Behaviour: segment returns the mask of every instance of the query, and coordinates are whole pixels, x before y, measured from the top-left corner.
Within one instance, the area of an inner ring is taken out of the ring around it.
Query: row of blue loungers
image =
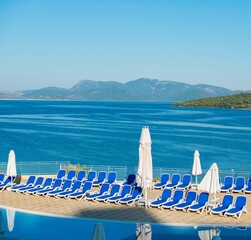
[[[223,216],[233,216],[239,218],[243,212],[246,213],[247,211],[247,198],[244,196],[237,196],[235,202],[233,196],[229,194],[223,196],[222,203],[214,204],[209,204],[209,194],[205,192],[201,192],[197,197],[196,191],[188,191],[191,186],[191,182],[192,178],[190,174],[184,174],[182,178],[180,174],[172,174],[172,179],[170,182],[170,174],[164,173],[161,177],[159,182],[154,185],[154,189],[163,189],[162,196],[160,196],[154,201],[150,203],[150,207],[156,207],[160,209],[183,210],[181,211],[202,213],[206,209],[210,208],[209,215],[216,214]],[[221,192],[242,193],[251,193],[251,179],[246,182],[244,177],[237,177],[234,183],[233,177],[228,176],[224,178],[224,182],[221,188]]]
[[[153,208],[156,207],[160,209],[167,209],[174,210],[178,211],[179,210],[187,212],[192,212],[201,213],[209,207],[209,194],[205,192],[200,192],[198,195],[196,191],[189,190],[191,191],[175,190],[166,188],[162,191],[162,195],[155,200],[151,202],[149,206]],[[234,203],[234,198],[231,194],[226,194],[223,198],[222,203],[215,204],[215,206],[211,207],[209,214],[211,215],[216,214],[223,216],[232,216],[238,218],[240,217],[242,213],[247,213],[247,201],[246,196],[240,196],[242,195],[237,196]]]
[[[251,178],[249,178],[247,182],[244,177],[240,176],[236,177],[235,179],[231,176],[227,176],[225,177],[224,178],[224,182],[221,188],[221,192],[241,193],[251,193]]]
[[[72,199],[82,200],[80,199],[111,203],[132,205],[135,202],[142,197],[142,190],[140,187],[136,187],[134,183],[135,181],[135,174],[130,174],[126,180],[121,184],[116,183],[117,177],[117,172],[109,172],[108,174],[104,171],[98,172],[98,175],[96,171],[91,171],[87,172],[83,170],[79,171],[77,175],[75,170],[70,170],[66,175],[66,171],[63,169],[58,172],[56,179],[49,178],[45,179],[41,177],[30,176],[25,184],[21,184],[11,187],[9,190],[14,192],[42,196],[51,196],[59,198]],[[92,191],[94,187],[98,186],[100,191]]]

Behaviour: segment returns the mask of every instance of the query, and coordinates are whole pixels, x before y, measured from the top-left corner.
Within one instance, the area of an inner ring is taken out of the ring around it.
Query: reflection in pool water
[[[109,240],[123,240],[146,239],[146,240],[179,239],[217,240],[222,239],[251,239],[251,226],[240,226],[236,227],[228,226],[179,226],[151,223],[143,223],[112,221],[98,219],[76,218],[41,215],[16,211],[8,208],[7,209],[1,208],[0,211],[0,239],[50,239],[71,240],[69,239],[80,240],[100,240],[104,239]]]

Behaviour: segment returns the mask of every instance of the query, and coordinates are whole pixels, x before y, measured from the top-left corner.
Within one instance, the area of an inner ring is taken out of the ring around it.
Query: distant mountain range
[[[234,91],[220,87],[202,84],[193,85],[189,84],[171,81],[163,81],[155,79],[140,78],[140,79],[135,80],[124,83],[113,81],[103,81],[83,80],[79,82],[70,89],[55,87],[49,87],[32,90],[27,90],[12,92],[0,92],[0,99],[38,99],[72,100],[97,101],[105,100],[103,101],[161,101],[182,101],[201,98],[222,96],[236,94],[243,92],[242,90]]]

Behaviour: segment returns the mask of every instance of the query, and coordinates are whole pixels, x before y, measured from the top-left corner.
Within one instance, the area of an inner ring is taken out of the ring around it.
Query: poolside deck
[[[137,207],[134,205],[130,207],[122,205],[110,204],[81,200],[80,201],[72,200],[59,199],[52,197],[31,196],[29,195],[19,194],[8,191],[0,192],[0,205],[15,208],[43,213],[87,218],[92,218],[112,220],[122,221],[145,222],[172,224],[197,225],[251,225],[251,195],[246,194],[248,201],[248,209],[250,212],[242,215],[240,219],[229,217],[212,216],[205,212],[201,214],[181,212],[180,211],[162,210],[154,208]],[[148,190],[149,199],[153,199],[157,196],[161,195],[161,190]],[[218,194],[217,197],[222,197],[222,194]]]

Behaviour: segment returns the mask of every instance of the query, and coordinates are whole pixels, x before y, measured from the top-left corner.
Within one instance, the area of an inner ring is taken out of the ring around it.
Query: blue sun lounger
[[[28,185],[30,186],[20,188],[15,191],[18,193],[25,193],[30,189],[34,189],[39,187],[42,186],[43,180],[44,182],[44,177],[38,177],[35,182],[34,184]]]
[[[96,198],[96,201],[104,202],[107,199],[114,196],[117,196],[119,193],[121,185],[119,184],[113,184],[109,192],[108,193],[103,195]]]
[[[225,194],[223,198],[222,203],[215,207],[211,209],[210,213],[209,213],[210,215],[214,214],[218,214],[223,215],[224,212],[226,211],[232,206],[233,202],[233,196],[228,194]]]
[[[184,200],[180,203],[175,206],[174,209],[175,210],[180,210],[184,211],[188,209],[190,206],[194,204],[197,198],[197,193],[194,191],[188,191],[186,196],[185,200]]]
[[[76,177],[76,170],[69,170],[67,175],[66,176],[65,180],[74,180]]]
[[[125,204],[129,206],[130,206],[142,197],[142,188],[140,187],[135,187],[132,192],[131,195],[132,196],[125,197],[119,200],[118,203],[121,204]]]
[[[162,195],[158,197],[153,201],[149,204],[149,207],[159,207],[163,204],[170,200],[172,195],[172,190],[170,189],[165,189],[162,191]]]
[[[55,195],[55,197],[60,198],[67,198],[67,196],[76,192],[80,190],[82,183],[81,181],[74,181],[74,182],[71,188],[67,191],[66,190]]]
[[[35,183],[36,177],[33,175],[29,176],[29,177],[26,183],[21,183],[10,188],[11,191],[15,192],[17,189],[30,186]]]
[[[2,184],[0,184],[0,192],[1,192],[7,188],[7,187],[11,186],[11,185],[15,178],[13,180],[13,177],[9,177],[11,176],[8,177],[4,180]]]
[[[69,180],[65,180],[60,188],[56,190],[49,191],[47,194],[47,196],[55,196],[60,193],[67,191],[69,191],[71,187],[72,183],[72,181],[68,179]]]
[[[86,180],[82,181],[84,183],[86,181],[92,182],[92,184],[95,180],[97,173],[96,171],[91,170],[90,172],[89,170]]]
[[[243,192],[246,186],[245,183],[245,178],[240,176],[241,177],[237,177],[235,182],[235,186],[231,189],[231,192],[236,193],[238,193]]]
[[[122,188],[121,193],[116,196],[110,197],[109,198],[105,200],[105,202],[112,203],[118,203],[119,200],[124,198],[130,196],[131,190],[132,190],[132,186],[130,185],[123,185]]]
[[[246,193],[251,193],[251,178],[249,178],[247,184],[247,185],[244,190],[243,192]]]
[[[87,179],[85,179],[86,177],[86,171],[84,170],[79,170],[76,178],[74,181],[77,180],[75,181],[79,181],[83,182],[83,181]]]
[[[233,188],[234,182],[233,177],[231,176],[227,176],[224,178],[224,182],[222,187],[221,188],[221,192],[228,192]]]
[[[41,186],[27,190],[26,192],[27,194],[31,194],[35,195],[36,193],[37,192],[41,190],[50,188],[51,187],[53,183],[53,179],[51,178],[47,178],[43,184]]]
[[[66,176],[66,170],[64,169],[60,169],[57,174],[56,179],[64,179]]]
[[[105,183],[100,187],[100,191],[99,192],[95,191],[90,194],[91,195],[86,196],[86,198],[84,199],[89,200],[96,201],[96,197],[97,198],[106,194],[107,194],[111,185],[109,183]]]
[[[165,203],[160,206],[159,208],[164,209],[172,209],[183,200],[184,194],[183,190],[175,190],[175,191],[172,198]]]
[[[160,181],[158,182],[154,185],[154,189],[161,189],[165,188],[165,186],[169,183],[170,175],[167,173],[163,173],[161,176]]]
[[[104,182],[107,183],[111,184],[111,185],[115,183],[117,178],[117,173],[115,172],[109,172],[108,175],[107,180]]]
[[[201,214],[205,209],[209,200],[209,194],[205,192],[201,192],[199,195],[198,200],[197,202],[190,206],[187,210],[189,212],[196,212]]]
[[[247,213],[247,208],[246,210],[247,202],[246,196],[237,196],[235,203],[235,205],[231,208],[227,210],[224,214],[224,216],[232,216],[237,218],[241,218],[240,217],[243,212],[246,213]]]
[[[183,176],[182,183],[178,185],[177,184],[177,189],[183,190],[187,190],[191,185],[191,182],[192,178],[190,174],[184,174]]]
[[[88,181],[87,181],[85,182],[84,183],[82,189],[77,190],[76,192],[72,193],[67,196],[67,199],[73,199],[80,200],[86,197],[87,194],[91,192],[90,191],[92,188],[92,182]]]
[[[123,185],[134,185],[135,183],[136,178],[136,174],[129,174],[127,178],[123,183]]]
[[[4,173],[0,173],[0,184],[2,184],[4,180],[5,176],[5,174]]]
[[[53,182],[52,186],[45,189],[42,189],[35,192],[35,194],[40,196],[44,196],[49,192],[55,190],[60,189],[61,185],[62,185],[63,181],[62,179],[57,179]]]
[[[106,171],[100,171],[98,174],[97,180],[93,181],[93,186],[101,186],[106,180],[106,175],[107,175]]]
[[[172,178],[171,183],[168,184],[164,187],[167,188],[174,189],[176,186],[180,184],[181,175],[179,174],[173,174]]]

